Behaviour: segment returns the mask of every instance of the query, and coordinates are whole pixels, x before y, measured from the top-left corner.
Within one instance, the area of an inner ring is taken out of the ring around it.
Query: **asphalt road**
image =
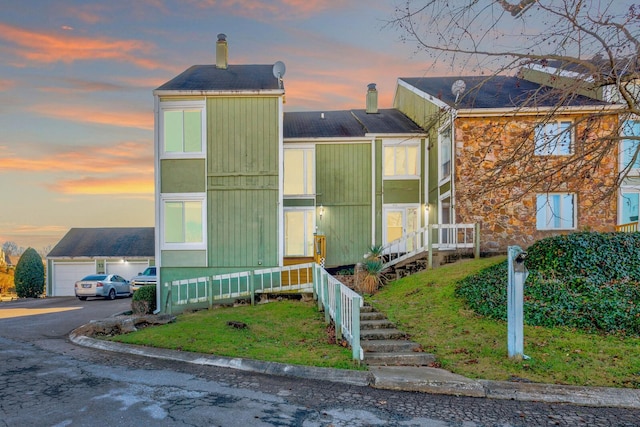
[[[80,302],[71,297],[0,303],[0,426],[182,426],[432,426],[436,427],[525,426],[640,426],[640,410],[598,408],[435,395],[389,391],[327,382],[263,375],[222,368],[185,364],[139,356],[118,354],[76,346],[68,341],[67,334],[76,327],[93,319],[102,318],[129,309],[130,299],[112,301],[94,300]]]

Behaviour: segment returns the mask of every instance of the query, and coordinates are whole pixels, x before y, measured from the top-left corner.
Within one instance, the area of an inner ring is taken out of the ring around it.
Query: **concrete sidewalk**
[[[526,401],[565,403],[587,406],[615,407],[640,409],[640,390],[597,387],[585,387],[470,379],[441,369],[425,367],[370,367],[369,371],[359,371],[300,366],[238,358],[232,358],[173,350],[143,347],[95,339],[81,334],[77,328],[68,336],[74,344],[102,350],[218,367],[230,368],[257,373],[319,380],[384,389],[423,392],[427,393]]]

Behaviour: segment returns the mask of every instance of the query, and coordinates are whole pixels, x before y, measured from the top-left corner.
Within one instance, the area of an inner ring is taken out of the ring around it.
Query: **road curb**
[[[139,346],[96,339],[77,333],[82,327],[70,332],[69,339],[75,344],[96,349],[188,363],[234,369],[262,374],[328,381],[359,386],[370,386],[374,388],[451,395],[522,401],[536,401],[550,403],[563,403],[583,406],[640,409],[640,389],[568,386],[562,385],[469,379],[442,369],[423,367],[370,367],[370,371],[356,371],[295,365],[238,358],[233,358],[174,350]]]
[[[275,362],[269,362],[240,358],[232,358],[198,353],[184,352],[176,350],[153,348],[95,339],[72,331],[69,335],[69,339],[75,344],[96,349],[176,361],[201,365],[229,368],[250,372],[273,375],[328,381],[360,386],[370,386],[374,380],[370,371],[357,371],[328,368],[293,365]]]

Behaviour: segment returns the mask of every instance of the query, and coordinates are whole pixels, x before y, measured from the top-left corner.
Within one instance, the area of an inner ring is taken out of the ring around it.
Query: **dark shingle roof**
[[[363,137],[368,133],[375,133],[388,134],[399,133],[403,134],[410,133],[418,133],[422,130],[413,122],[398,110],[392,109],[382,109],[376,114],[367,114],[365,110],[358,110],[298,112],[290,112],[284,113],[283,126],[284,138],[334,138]]]
[[[218,68],[214,65],[194,65],[155,90],[162,91],[166,90],[185,91],[228,91],[251,90],[275,90],[279,89],[278,79],[273,76],[273,65],[229,65],[227,69]]]
[[[142,227],[140,228],[72,228],[49,253],[46,257],[96,257],[100,256],[109,257],[155,257],[155,240],[153,227]]]
[[[369,114],[363,109],[361,110],[352,110],[353,115],[364,125],[368,133],[375,133],[382,134],[387,133],[391,134],[396,133],[423,133],[422,129],[410,119],[398,110],[394,109],[381,109],[375,114]]]
[[[457,105],[460,109],[475,108],[502,108],[535,107],[603,105],[607,103],[579,95],[572,95],[566,99],[562,99],[562,92],[517,77],[501,76],[494,76],[489,78],[485,76],[467,76],[463,77],[441,77],[399,78],[403,81],[418,89],[435,97],[452,106],[456,101],[451,89],[452,84],[457,80],[463,80],[466,85],[466,89],[462,94]]]

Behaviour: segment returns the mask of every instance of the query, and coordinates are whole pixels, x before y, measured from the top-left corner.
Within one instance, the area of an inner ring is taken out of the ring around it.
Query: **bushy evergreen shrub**
[[[44,267],[41,256],[32,248],[28,248],[20,257],[15,269],[14,278],[15,290],[19,298],[38,298],[44,293]]]
[[[640,233],[597,233],[589,232],[552,237],[539,241],[527,249],[526,265],[530,272],[524,288],[524,319],[526,324],[549,327],[563,326],[582,329],[591,332],[613,333],[630,336],[640,336]],[[501,320],[507,320],[507,261],[461,280],[456,287],[456,295],[464,299],[472,310],[482,315]]]
[[[156,309],[156,286],[150,285],[142,286],[141,288],[134,292],[132,300],[132,310],[134,314],[149,314],[153,313]]]

